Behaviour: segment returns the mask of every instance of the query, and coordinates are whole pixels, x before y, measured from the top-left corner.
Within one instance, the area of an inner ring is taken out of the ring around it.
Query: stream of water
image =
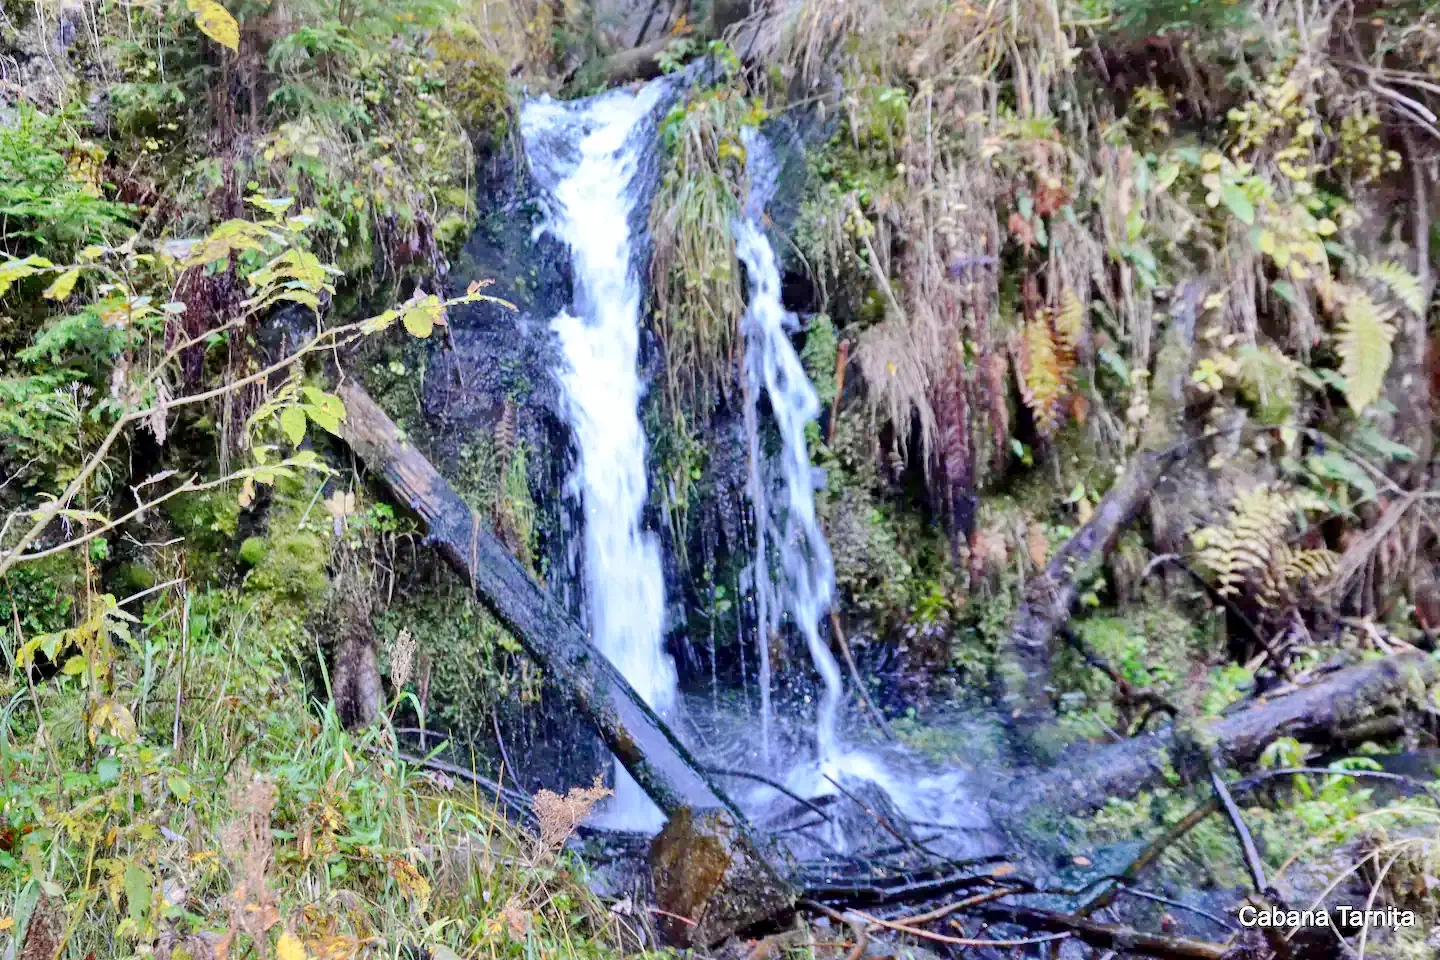
[[[650,84],[638,96],[619,91],[575,104],[542,99],[527,103],[521,121],[533,170],[549,188],[548,229],[570,248],[574,280],[573,304],[552,321],[565,363],[558,373],[579,455],[569,492],[580,499],[584,516],[583,568],[588,626],[598,646],[652,708],[664,717],[674,705],[677,686],[675,666],[663,648],[665,597],[660,547],[657,537],[641,525],[647,495],[646,438],[638,415],[643,389],[638,365],[641,289],[630,222],[637,201],[632,188],[645,140],[635,132],[667,93],[664,84]],[[616,797],[606,812],[614,826],[630,829],[656,829],[664,819],[626,771],[616,763]]]

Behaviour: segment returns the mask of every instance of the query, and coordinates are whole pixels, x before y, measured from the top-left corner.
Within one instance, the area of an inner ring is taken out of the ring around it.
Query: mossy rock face
[[[19,615],[21,630],[27,635],[55,632],[71,626],[74,598],[80,594],[84,581],[84,568],[79,551],[71,550],[41,559],[21,563],[12,568],[0,582],[0,601],[8,615],[12,608]]]
[[[513,103],[507,87],[506,67],[486,46],[482,37],[468,25],[460,24],[432,35],[430,46],[444,66],[450,107],[478,149],[485,149],[501,141],[510,133]]]
[[[294,603],[303,609],[313,611],[323,605],[330,583],[326,568],[329,552],[325,543],[317,534],[306,532],[292,532],[273,539],[260,562],[247,577],[245,585],[247,591]]]
[[[187,559],[193,582],[201,584],[217,580],[228,567],[232,542],[239,529],[241,511],[234,489],[223,488],[177,497],[167,502],[161,507],[177,534],[185,539]]]
[[[155,585],[156,581],[155,571],[146,565],[132,562],[121,565],[116,572],[118,579],[122,586],[133,591],[141,591],[149,589]]]

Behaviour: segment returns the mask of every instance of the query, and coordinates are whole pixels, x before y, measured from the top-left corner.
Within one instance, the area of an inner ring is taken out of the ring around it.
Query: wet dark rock
[[[717,944],[733,934],[776,917],[793,907],[797,892],[766,862],[771,852],[761,853],[753,837],[744,831],[729,812],[721,810],[698,812],[685,807],[674,813],[650,847],[650,864],[657,905],[664,912],[658,916],[663,937],[672,945],[705,947]]]

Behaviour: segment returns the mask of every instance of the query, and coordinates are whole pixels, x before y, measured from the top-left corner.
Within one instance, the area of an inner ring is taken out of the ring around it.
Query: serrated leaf
[[[407,330],[417,338],[429,338],[436,324],[444,324],[444,306],[435,295],[429,295],[415,304],[406,307],[402,316],[402,320]]]
[[[1255,209],[1249,197],[1242,188],[1233,184],[1223,184],[1220,191],[1220,199],[1235,217],[1247,225],[1253,224],[1255,217]]]
[[[87,667],[87,659],[83,656],[77,655],[69,658],[63,666],[62,671],[66,676],[76,676],[84,673]]]
[[[188,780],[179,776],[172,776],[167,779],[167,784],[171,793],[182,802],[188,802],[192,793],[192,787]]]
[[[281,426],[287,437],[293,445],[299,445],[305,435],[307,421],[305,411],[297,406],[291,406],[282,411],[279,418]]]
[[[69,298],[74,289],[80,273],[79,268],[72,268],[59,275],[41,295],[46,299],[63,302]]]
[[[187,0],[187,7],[194,15],[196,25],[202,32],[221,45],[238,53],[239,27],[235,19],[224,6],[214,0]]]

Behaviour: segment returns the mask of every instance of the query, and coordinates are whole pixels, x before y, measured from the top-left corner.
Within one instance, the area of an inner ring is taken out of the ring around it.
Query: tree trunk
[[[1175,446],[1166,451],[1141,453],[1129,470],[1101,500],[1092,518],[1051,558],[1043,571],[1026,585],[1026,595],[1014,619],[1009,642],[999,668],[1002,699],[1018,741],[1044,758],[1053,752],[1045,735],[1055,717],[1051,694],[1051,647],[1058,629],[1066,623],[1077,600],[1080,586],[1143,506],[1165,470],[1181,456],[1182,447]]]
[[[1110,797],[1126,798],[1188,771],[1177,753],[1184,753],[1186,744],[1216,747],[1228,763],[1236,766],[1256,760],[1267,745],[1280,737],[1337,742],[1363,740],[1377,718],[1394,717],[1425,700],[1426,690],[1440,675],[1440,664],[1418,652],[1367,661],[1338,671],[1285,694],[1261,700],[1226,717],[1197,723],[1187,736],[1178,735],[1174,726],[1120,743],[1072,748],[1055,766],[1043,772],[1018,778],[996,794],[995,814],[1015,826],[1037,812],[1072,815],[1100,808]]]
[[[711,783],[675,736],[560,605],[540,587],[414,446],[404,440],[385,413],[353,379],[338,389],[347,413],[340,433],[353,450],[427,525],[428,538],[452,567],[469,581],[474,592],[550,675],[594,725],[606,744],[670,821],[652,848],[652,869],[661,906],[682,906],[690,925],[673,924],[666,930],[673,941],[706,946],[791,907],[795,895],[751,835],[739,809]]]

